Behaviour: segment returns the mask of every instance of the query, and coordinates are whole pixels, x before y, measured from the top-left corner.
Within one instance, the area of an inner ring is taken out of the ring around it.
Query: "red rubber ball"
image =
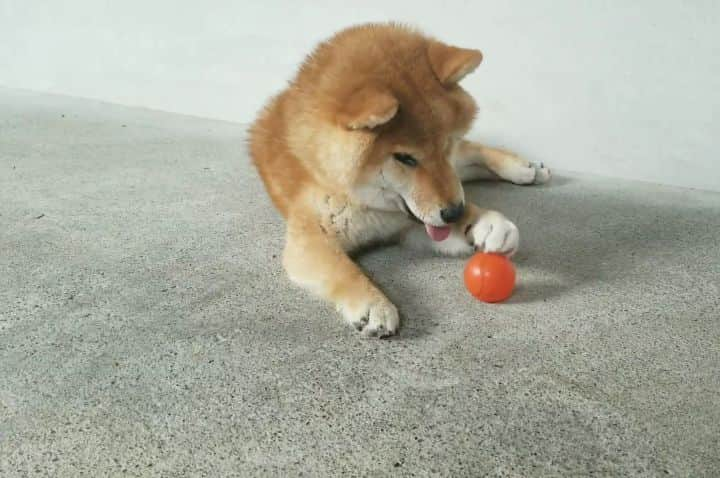
[[[511,261],[503,255],[483,253],[477,253],[467,262],[464,273],[464,280],[467,290],[476,298],[482,301],[492,303],[504,301],[511,296],[515,283],[515,269]]]

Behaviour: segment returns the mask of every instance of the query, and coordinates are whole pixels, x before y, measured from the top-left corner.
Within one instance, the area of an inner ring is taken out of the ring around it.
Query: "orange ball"
[[[504,301],[511,296],[515,283],[515,269],[511,261],[503,255],[483,253],[477,253],[467,262],[464,273],[464,280],[467,290],[476,298],[482,301],[491,303]]]

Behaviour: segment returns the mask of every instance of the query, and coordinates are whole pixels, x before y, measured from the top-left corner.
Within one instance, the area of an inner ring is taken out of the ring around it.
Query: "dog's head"
[[[449,232],[447,225],[460,219],[463,215],[464,195],[462,186],[451,160],[457,144],[470,127],[476,111],[475,101],[457,83],[478,66],[482,58],[480,51],[452,47],[436,41],[422,38],[422,42],[412,47],[412,57],[383,63],[381,74],[362,78],[360,84],[348,91],[338,105],[335,120],[346,131],[344,141],[356,141],[356,151],[361,151],[354,180],[353,191],[356,198],[370,206],[385,209],[400,208],[424,223],[434,240]]]

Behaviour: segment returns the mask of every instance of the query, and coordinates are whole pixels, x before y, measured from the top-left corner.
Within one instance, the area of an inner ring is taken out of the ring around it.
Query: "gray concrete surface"
[[[389,341],[362,340],[338,319],[332,309],[289,285],[280,268],[283,227],[249,165],[238,125],[67,98],[0,89],[0,477],[208,476],[716,476],[720,473],[720,194],[565,174],[545,188],[482,183],[469,188],[469,196],[514,217],[522,232],[522,250],[516,259],[520,286],[509,303],[491,306],[476,302],[462,289],[462,262],[392,247],[367,254],[361,262],[398,305],[405,319],[401,335]]]

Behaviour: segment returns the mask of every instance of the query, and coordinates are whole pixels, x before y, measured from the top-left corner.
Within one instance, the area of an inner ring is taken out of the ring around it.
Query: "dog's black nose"
[[[456,222],[461,219],[464,213],[464,204],[459,202],[458,204],[450,206],[440,211],[441,219],[446,223],[452,223]]]

